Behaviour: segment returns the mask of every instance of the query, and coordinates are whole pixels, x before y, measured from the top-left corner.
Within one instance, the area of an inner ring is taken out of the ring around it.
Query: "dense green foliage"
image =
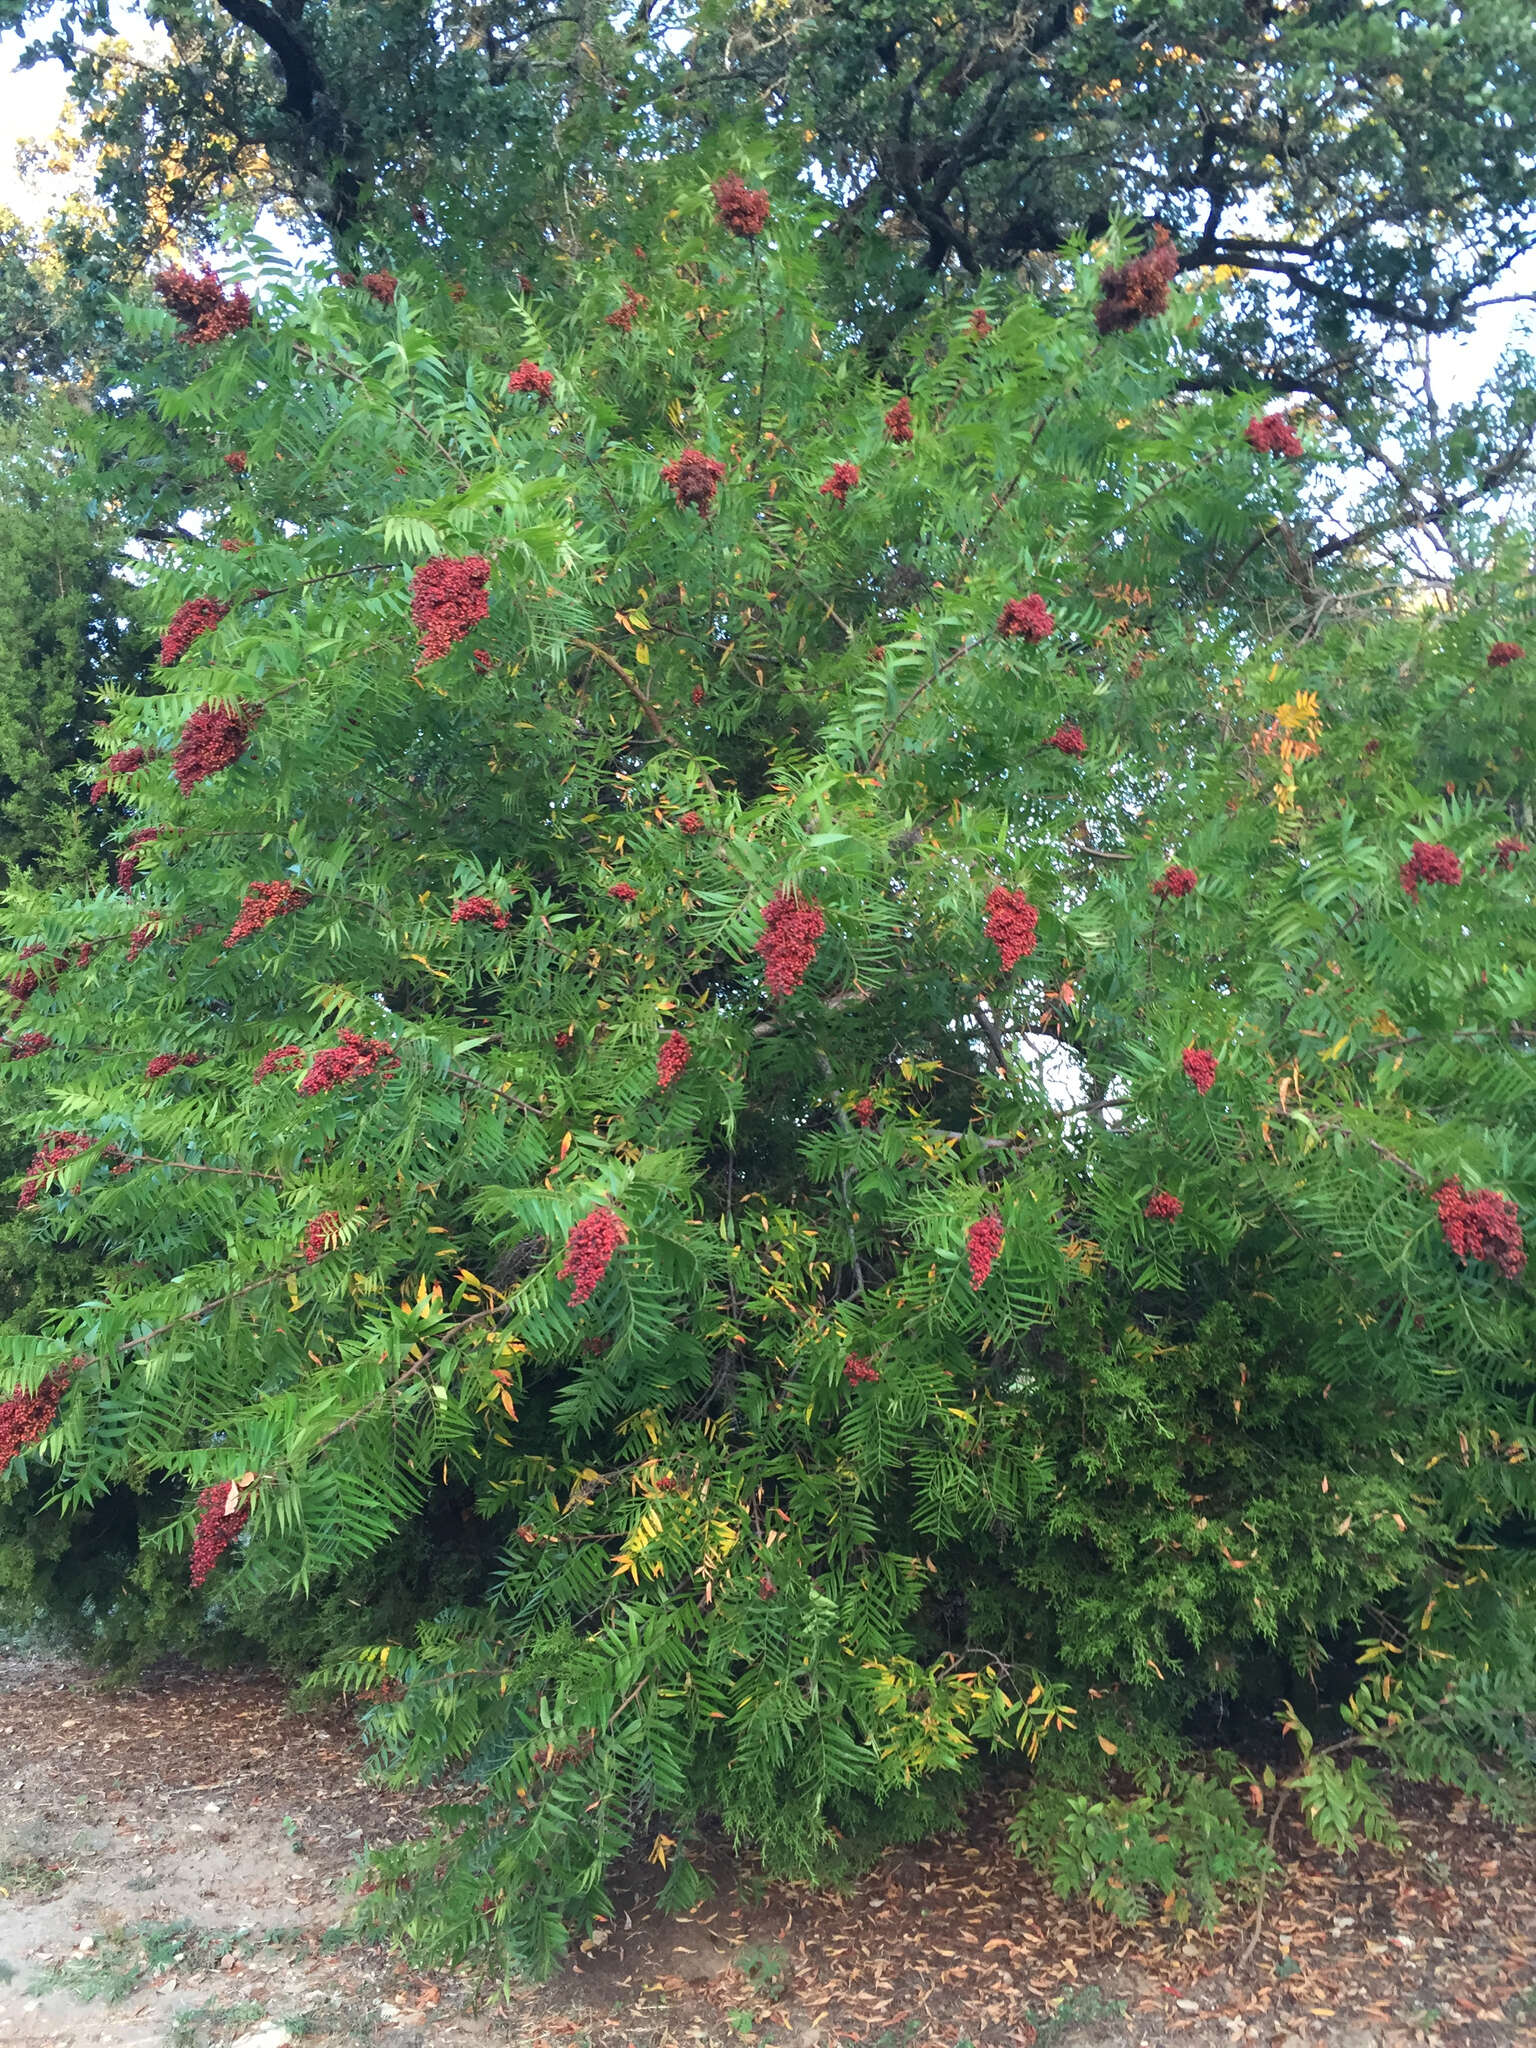
[[[1327,457],[1278,460],[1249,444],[1250,401],[1177,395],[1209,299],[1176,288],[1165,316],[1101,337],[1098,266],[1077,252],[1056,287],[942,301],[879,371],[822,302],[819,209],[791,186],[759,240],[726,233],[704,185],[665,171],[583,216],[527,293],[408,272],[395,295],[293,280],[252,251],[253,325],[191,352],[166,313],[137,313],[146,403],[102,419],[94,452],[133,518],[151,519],[173,469],[201,517],[149,548],[141,620],[206,606],[155,696],[117,690],[100,752],[146,751],[114,784],[137,861],[113,888],[16,887],[8,905],[20,1030],[54,1043],[1,1069],[12,1126],[39,1146],[25,1213],[97,1263],[91,1291],[4,1350],[24,1389],[67,1375],[57,1421],[10,1468],[75,1513],[121,1488],[183,1502],[156,1533],[236,1626],[294,1593],[346,1594],[449,1488],[470,1492],[498,1552],[492,1583],[345,1662],[388,1769],[449,1784],[443,1836],[384,1858],[373,1905],[426,1956],[494,1942],[520,1967],[545,1965],[636,1842],[690,1895],[687,1839],[712,1815],[779,1869],[814,1870],[860,1830],[929,1827],[990,1751],[1034,1761],[1061,1793],[1054,1835],[1097,1868],[1107,1797],[1123,1801],[1134,1885],[1168,1876],[1145,1819],[1182,1786],[1190,1715],[1239,1692],[1271,1700],[1370,1640],[1350,1718],[1362,1742],[1506,1799],[1530,1756],[1531,1301],[1498,1199],[1499,1259],[1452,1254],[1436,1190],[1532,1201],[1533,852],[1510,849],[1529,801],[1530,662],[1489,666],[1491,645],[1536,638],[1536,612],[1515,545],[1434,607],[1282,576],[1264,545]],[[1205,1786],[1171,1857],[1192,1908],[1263,1860],[1226,1840],[1232,1796]],[[1301,1799],[1325,1827],[1370,1822],[1369,1781],[1322,1758]],[[448,586],[464,632],[424,649],[412,580]],[[583,1249],[597,1214],[618,1219],[606,1262]],[[789,964],[772,942],[786,916],[807,945]]]

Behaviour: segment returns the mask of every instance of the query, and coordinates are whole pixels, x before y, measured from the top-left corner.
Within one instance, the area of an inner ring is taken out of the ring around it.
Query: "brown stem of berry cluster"
[[[142,1154],[128,1156],[126,1163],[162,1166],[189,1173],[200,1173],[258,1179],[282,1186],[283,1176],[254,1169],[212,1166]]]
[[[907,712],[929,688],[960,660],[972,644],[963,638],[959,645],[943,662],[936,665],[932,674],[916,687],[902,703],[885,726],[873,749],[866,760],[866,772],[872,772],[880,763],[885,750]]]
[[[602,662],[619,676],[641,710],[657,739],[671,747],[679,744],[669,732],[655,706],[641,688],[636,677],[613,656],[597,644],[579,636],[572,636],[571,644],[581,648]],[[711,796],[718,798],[719,793],[708,773],[700,772],[700,783]]]

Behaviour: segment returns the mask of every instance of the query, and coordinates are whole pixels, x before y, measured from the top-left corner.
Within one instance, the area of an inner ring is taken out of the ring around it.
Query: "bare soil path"
[[[926,2048],[1128,2048],[1178,2042],[1186,2048],[1491,2048],[1536,2043],[1536,1835],[1504,1831],[1452,1796],[1404,1795],[1405,1857],[1371,1852],[1347,1864],[1289,1840],[1287,1887],[1271,1901],[1264,1943],[1246,1971],[1235,1966],[1247,1929],[1236,1919],[1205,1936],[1152,1924],[1130,1932],[1062,1902],[1007,1849],[1001,1809],[980,1809],[965,1836],[888,1856],[844,1898],[756,1882],[720,1852],[712,1860],[717,1896],[680,1920],[654,1913],[638,1880],[618,1914],[551,1984],[502,1997],[464,1976],[426,1974],[346,1935],[347,1884],[365,1842],[396,1839],[421,1823],[420,1801],[367,1784],[362,1748],[345,1713],[291,1711],[281,1684],[265,1675],[162,1670],[119,1690],[70,1665],[0,1655],[0,2043],[5,2048],[347,2048],[363,2042],[405,2048]]]

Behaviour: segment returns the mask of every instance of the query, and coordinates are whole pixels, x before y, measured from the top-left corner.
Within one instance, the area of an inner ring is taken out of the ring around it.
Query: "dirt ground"
[[[718,1855],[716,1896],[680,1920],[654,1913],[639,1892],[551,1984],[501,1998],[466,1977],[426,1974],[346,1936],[347,1882],[365,1842],[396,1838],[419,1822],[419,1804],[366,1783],[362,1749],[344,1713],[294,1713],[271,1677],[165,1670],[117,1691],[66,1664],[0,1655],[0,2042],[4,2048],[259,2048],[380,2042],[391,2048],[685,2048],[926,2048],[1127,2048],[1173,2041],[1190,2048],[1401,2048],[1536,2043],[1536,1834],[1511,1834],[1452,1796],[1405,1796],[1406,1856],[1369,1852],[1346,1865],[1290,1839],[1286,1888],[1271,1900],[1263,1942],[1247,1969],[1236,1966],[1248,1929],[1239,1919],[1197,1936],[1153,1924],[1130,1932],[1058,1899],[1007,1847],[1001,1810],[981,1809],[965,1836],[888,1857],[844,1898],[762,1883]]]

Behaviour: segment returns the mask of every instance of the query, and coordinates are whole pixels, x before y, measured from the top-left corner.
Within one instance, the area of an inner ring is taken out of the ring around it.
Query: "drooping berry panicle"
[[[1162,315],[1167,310],[1169,287],[1179,268],[1177,249],[1165,229],[1156,227],[1153,247],[1122,266],[1106,267],[1100,278],[1100,297],[1095,308],[1095,323],[1101,335],[1130,331],[1146,320]]]
[[[306,907],[312,899],[310,892],[288,881],[279,880],[252,884],[244,897],[235,924],[223,943],[227,950],[281,916],[290,915]]]
[[[0,1050],[9,1062],[25,1061],[38,1056],[54,1047],[55,1041],[45,1033],[37,1031],[19,1033],[15,1039],[6,1039],[0,1033]]]
[[[1495,843],[1494,850],[1496,858],[1496,865],[1500,870],[1507,871],[1511,869],[1517,856],[1530,850],[1528,843],[1516,837],[1509,836],[1498,839]]]
[[[665,1090],[685,1071],[691,1058],[692,1048],[685,1034],[680,1030],[674,1029],[663,1042],[657,1058],[657,1077],[659,1086]]]
[[[678,821],[679,829],[687,836],[695,836],[703,830],[704,821],[697,811],[689,810],[681,815]]]
[[[1085,735],[1080,725],[1071,721],[1065,721],[1046,740],[1045,745],[1069,757],[1083,757],[1087,751]]]
[[[145,1068],[145,1079],[156,1080],[177,1069],[194,1067],[204,1063],[208,1056],[201,1052],[160,1053],[151,1058]]]
[[[258,1085],[271,1074],[292,1072],[306,1064],[307,1055],[301,1046],[290,1044],[274,1048],[264,1055],[252,1072],[252,1085]]]
[[[1517,643],[1506,641],[1498,641],[1490,647],[1487,658],[1487,666],[1492,667],[1500,667],[1509,665],[1524,658],[1525,649]]]
[[[226,453],[223,459],[226,466],[234,473],[238,475],[246,473],[248,466],[248,453],[244,450],[236,449]]]
[[[558,1271],[557,1278],[573,1280],[569,1304],[574,1308],[588,1300],[603,1278],[616,1251],[627,1242],[628,1232],[623,1220],[606,1206],[599,1206],[590,1212],[573,1227],[567,1241],[565,1259]]]
[[[1197,871],[1192,868],[1171,863],[1150,885],[1152,895],[1160,899],[1178,899],[1188,896],[1194,891],[1199,879]]]
[[[315,1264],[332,1250],[338,1247],[341,1241],[341,1218],[337,1211],[331,1210],[320,1213],[308,1223],[301,1239],[301,1247],[307,1264]]]
[[[770,196],[767,190],[747,187],[739,176],[732,171],[715,182],[712,187],[717,222],[734,234],[745,239],[753,239],[763,232],[770,216]]]
[[[339,1034],[340,1044],[316,1051],[308,1071],[298,1085],[296,1093],[306,1096],[318,1095],[369,1077],[388,1079],[399,1070],[399,1061],[386,1041],[365,1037],[344,1027]]]
[[[774,1000],[784,1000],[798,988],[814,961],[819,940],[825,932],[825,916],[815,900],[801,901],[781,888],[762,910],[765,927],[754,949],[764,961],[766,989]]]
[[[1412,901],[1417,904],[1419,887],[1423,884],[1459,885],[1464,878],[1460,860],[1452,849],[1438,842],[1414,841],[1408,860],[1401,865],[1399,872],[1400,885]]]
[[[140,853],[145,846],[162,838],[162,828],[146,827],[132,833],[126,843],[124,852],[116,864],[115,878],[118,887],[126,891],[131,889],[140,865]]]
[[[609,897],[623,904],[633,903],[638,897],[638,891],[628,882],[619,882],[609,887],[607,891]]]
[[[128,965],[132,965],[154,940],[158,936],[159,925],[151,923],[147,923],[135,928],[130,935],[130,943],[126,958]]]
[[[904,395],[884,414],[884,422],[887,438],[893,443],[898,445],[911,443],[916,437],[910,400]]]
[[[248,747],[252,732],[264,713],[264,704],[240,702],[231,706],[210,702],[202,704],[189,718],[178,739],[172,758],[172,770],[181,792],[186,795],[193,787],[237,762]]]
[[[875,1102],[871,1095],[865,1093],[854,1102],[852,1112],[855,1121],[864,1129],[871,1128],[875,1123],[877,1114]]]
[[[229,607],[210,597],[202,596],[188,600],[179,607],[168,624],[161,640],[160,666],[165,667],[174,666],[198,637],[214,629],[227,614]]]
[[[1434,1192],[1444,1240],[1460,1260],[1483,1260],[1493,1265],[1506,1279],[1519,1280],[1527,1262],[1517,1205],[1506,1195],[1485,1189],[1468,1195],[1458,1177],[1451,1177]]]
[[[553,393],[554,375],[531,359],[524,358],[509,376],[507,387],[509,394],[529,394],[535,396],[541,406],[549,403]]]
[[[247,294],[238,286],[227,294],[215,272],[206,267],[200,275],[182,268],[172,268],[157,275],[152,281],[154,291],[182,326],[181,340],[190,345],[211,345],[228,335],[251,326],[251,305]]]
[[[646,299],[629,285],[624,284],[624,301],[619,308],[605,316],[605,323],[626,334],[631,333],[637,313],[647,304]]]
[[[845,1381],[853,1387],[863,1383],[877,1383],[882,1376],[868,1357],[849,1353],[842,1368]]]
[[[508,915],[491,899],[483,895],[471,895],[460,899],[455,903],[450,918],[450,924],[480,922],[490,924],[495,930],[507,930],[510,921]]]
[[[136,772],[152,758],[142,746],[133,746],[113,753],[102,765],[101,779],[97,780],[92,787],[89,800],[93,806],[109,791],[109,778],[128,775]]]
[[[990,892],[985,905],[985,929],[998,951],[1003,971],[1010,972],[1019,960],[1033,954],[1036,945],[1039,911],[1028,899],[1023,890],[1011,890],[999,884]]]
[[[1279,459],[1300,459],[1305,451],[1287,416],[1282,413],[1250,418],[1244,432],[1244,438],[1255,451]]]
[[[461,558],[433,557],[419,565],[413,575],[410,612],[421,638],[419,666],[438,660],[488,616],[489,604],[486,589],[491,573],[490,562],[478,554]]]
[[[394,274],[382,270],[365,274],[360,281],[362,286],[381,306],[390,307],[394,303],[398,287],[398,279]]]
[[[1055,620],[1041,596],[1032,594],[1022,599],[1013,599],[1004,604],[996,623],[997,636],[1007,639],[1022,639],[1031,644],[1039,644],[1053,632]]]
[[[858,485],[860,478],[859,465],[844,461],[836,463],[831,474],[819,487],[819,494],[833,497],[840,506],[846,505],[848,493]]]
[[[0,1405],[0,1476],[4,1473],[16,1456],[46,1435],[53,1425],[63,1396],[73,1375],[68,1367],[51,1371],[34,1390],[28,1391],[17,1386]]]
[[[980,1291],[987,1279],[1004,1242],[1004,1229],[1000,1216],[993,1210],[983,1215],[972,1224],[967,1232],[966,1249],[972,1287],[974,1291]]]
[[[1143,1216],[1151,1221],[1174,1220],[1183,1214],[1183,1203],[1178,1197],[1167,1191],[1157,1191],[1149,1199],[1143,1209]]]
[[[983,339],[988,338],[995,330],[984,308],[978,308],[971,314],[967,329],[973,336]]]
[[[46,1180],[61,1167],[90,1150],[96,1141],[90,1133],[64,1130],[46,1133],[38,1143],[18,1196],[18,1210],[27,1209],[34,1205]]]
[[[713,510],[720,483],[725,474],[724,464],[696,448],[689,448],[670,463],[663,465],[660,473],[663,483],[672,491],[678,509],[696,509],[701,519],[707,518]]]
[[[249,1521],[250,1498],[231,1480],[206,1486],[198,1496],[198,1519],[195,1529],[190,1568],[191,1585],[200,1589]]]
[[[1201,1097],[1206,1095],[1214,1084],[1217,1075],[1218,1063],[1214,1054],[1208,1049],[1192,1046],[1185,1049],[1182,1054],[1183,1072]]]

